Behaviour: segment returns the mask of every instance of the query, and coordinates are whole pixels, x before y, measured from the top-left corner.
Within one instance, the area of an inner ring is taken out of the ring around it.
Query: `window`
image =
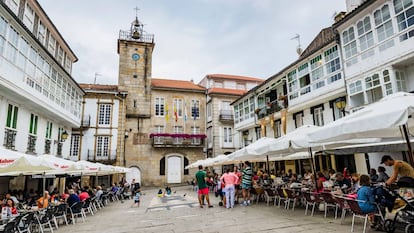
[[[376,10],[374,13],[374,19],[377,32],[378,43],[379,42],[381,42],[393,35],[393,27],[391,19],[388,5],[384,5],[381,9]]]
[[[46,128],[46,139],[51,139],[52,137],[52,135],[53,123],[49,121],[47,121]]]
[[[298,128],[302,126],[303,126],[303,111],[293,114],[293,117],[295,121],[295,125],[297,129]]]
[[[341,73],[338,73],[332,76],[326,81],[328,81],[328,85],[329,84],[341,79]]]
[[[109,136],[99,136],[97,137],[96,150],[96,156],[99,157],[106,157],[110,154],[108,152],[109,146]]]
[[[236,105],[234,106],[234,110],[235,122],[236,124],[239,123],[239,110],[238,105]],[[209,106],[208,104],[207,108]]]
[[[194,120],[198,118],[200,118],[200,101],[198,100],[193,99],[192,101],[191,99],[191,116]],[[210,107],[211,109],[211,105],[210,103]]]
[[[327,74],[333,73],[334,72],[340,69],[341,68],[340,61],[339,57],[335,59],[326,63],[326,66],[325,64]]]
[[[254,117],[255,105],[254,98],[253,96],[249,98],[250,110],[250,117],[252,118]]]
[[[313,117],[314,125],[319,126],[323,126],[324,124],[323,112],[324,108],[323,110],[323,105],[321,106],[319,106],[312,109],[310,110],[313,110]]]
[[[38,116],[33,114],[32,112],[30,119],[29,132],[29,134],[36,135],[37,135],[38,118]]]
[[[101,104],[99,105],[99,109],[98,124],[101,125],[109,125],[110,123],[111,115],[111,111],[112,105],[110,104]]]
[[[17,57],[17,51],[19,39],[20,37],[16,30],[12,27],[10,25],[9,29],[10,29],[8,32],[8,41],[5,56],[10,62],[15,63],[16,63]]]
[[[357,49],[354,31],[354,29],[355,28],[351,27],[350,28],[342,33],[343,37],[342,37],[344,48],[345,58],[348,59],[357,54]]]
[[[243,103],[240,103],[238,108],[239,110],[239,116],[240,122],[244,120],[243,115],[244,117],[243,110]]]
[[[386,95],[389,95],[393,93],[391,79],[389,73],[389,71],[388,70],[384,70],[383,73],[383,78],[385,86],[385,89]]]
[[[244,111],[244,119],[249,119],[250,115],[249,112],[249,101],[247,98],[246,101],[245,99],[243,103]]]
[[[275,120],[273,125],[274,135],[275,138],[281,137],[281,120]]]
[[[163,175],[164,177],[165,173],[165,157],[164,157],[160,159],[160,168],[159,175]]]
[[[4,2],[17,17],[18,14],[19,7],[20,1],[20,0],[5,0]]]
[[[300,65],[298,68],[298,76],[301,77],[309,73],[308,63],[307,63]]]
[[[225,144],[230,143],[234,142],[233,141],[232,136],[232,128],[230,127],[223,127],[223,141]]]
[[[245,84],[241,83],[237,83],[237,89],[240,90],[245,90],[246,89]]]
[[[364,51],[373,46],[374,44],[372,29],[370,21],[370,17],[367,16],[362,20],[357,23],[357,29],[359,38],[359,42],[361,51]]]
[[[80,137],[80,135],[73,135],[72,133],[71,139],[70,152],[70,156],[73,157],[74,157],[78,158],[79,154]]]
[[[215,81],[214,83],[214,87],[219,88],[223,88],[224,87],[223,82],[219,81]]]
[[[71,73],[72,63],[72,62],[68,54],[67,54],[65,58],[65,66],[64,66],[66,71],[69,73]]]
[[[33,26],[35,14],[33,10],[29,5],[30,4],[26,4],[26,6],[24,10],[23,22],[28,29],[32,32],[33,32]]]
[[[399,32],[406,30],[406,29],[411,27],[414,23],[414,10],[413,1],[411,0],[394,0],[394,9],[397,21],[398,28]],[[400,41],[403,41],[409,38],[414,36],[414,30],[405,33],[400,36]]]
[[[46,40],[46,28],[44,24],[40,21],[39,22],[38,27],[37,38],[41,43],[42,44],[44,45],[46,41],[45,38]]]
[[[9,128],[16,129],[17,123],[18,111],[18,107],[10,104],[8,106],[8,110],[6,123],[6,127]]]
[[[165,114],[165,101],[164,97],[156,97],[155,100],[155,116],[164,116]]]
[[[310,62],[311,66],[311,70],[313,70],[322,65],[322,55],[318,55],[312,59],[311,60]]]
[[[375,74],[369,77],[365,78],[365,81],[366,89],[370,89],[380,85],[379,75],[377,74]]]
[[[52,55],[54,58],[56,55],[56,42],[55,38],[51,35],[49,35],[48,48],[48,50]]]
[[[179,99],[175,98],[174,100],[173,98],[173,103],[174,117],[179,117],[180,119],[183,115],[183,99]]]
[[[62,48],[60,46],[58,49],[57,59],[60,64],[63,65],[64,52]]]
[[[405,73],[401,71],[397,71],[395,72],[396,78],[397,92],[405,92],[407,91],[406,84]]]
[[[357,80],[359,81],[356,81],[352,83],[349,84],[349,88],[350,94],[354,94],[358,92],[362,91],[362,84],[361,80]]]
[[[329,49],[324,52],[325,61],[329,61],[334,59],[338,57],[339,57],[338,50],[338,48],[335,44],[335,46]]]

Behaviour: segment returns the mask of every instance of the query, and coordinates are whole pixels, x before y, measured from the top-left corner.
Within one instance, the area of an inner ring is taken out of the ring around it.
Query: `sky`
[[[340,11],[345,11],[345,0],[186,0],[37,0],[79,59],[73,66],[72,76],[78,83],[93,83],[96,76],[96,83],[105,84],[117,84],[119,57],[117,53],[117,42],[120,30],[129,30],[136,15],[134,8],[139,7],[138,18],[143,24],[146,32],[155,36],[155,48],[153,53],[152,78],[192,80],[197,83],[208,74],[223,74],[247,76],[266,79],[275,74],[298,58],[296,51],[298,40],[292,39],[296,34],[300,34],[300,42],[303,50],[322,29],[333,24],[333,16]]]

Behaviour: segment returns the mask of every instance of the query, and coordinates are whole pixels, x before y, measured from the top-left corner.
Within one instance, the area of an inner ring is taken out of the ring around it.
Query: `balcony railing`
[[[97,154],[95,150],[88,150],[88,161],[104,163],[105,164],[112,164],[116,161],[116,157],[117,151],[115,150],[109,150],[105,151],[105,150],[100,151],[100,154]]]
[[[203,147],[204,145],[204,141],[206,137],[206,135],[202,134],[179,134],[157,133],[152,133],[154,134],[150,134],[150,139],[151,137],[153,147]]]
[[[15,129],[10,129],[6,128],[5,130],[4,143],[4,147],[8,149],[15,149],[16,136],[17,132]]]
[[[45,152],[43,153],[47,154],[51,154],[51,146],[52,140],[50,139],[46,139],[45,142],[45,146],[44,150]]]
[[[231,110],[220,110],[219,120],[222,121],[232,121],[234,120],[233,111]]]
[[[261,108],[256,109],[255,111],[259,120],[271,114],[278,112],[287,107],[287,105],[285,101],[283,100],[275,100],[277,101],[270,102],[265,106]]]
[[[35,150],[37,137],[34,135],[29,135],[28,137],[27,152],[27,153],[31,154],[35,154],[36,153]]]
[[[128,40],[140,42],[150,43],[154,43],[154,35],[152,34],[142,34],[138,37],[140,38],[134,38],[132,33],[130,31],[126,31],[120,30],[119,35],[119,39],[122,40]]]

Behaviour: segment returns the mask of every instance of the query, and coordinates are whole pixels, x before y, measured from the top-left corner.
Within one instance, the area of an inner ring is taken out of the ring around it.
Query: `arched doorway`
[[[132,167],[130,167],[130,172],[126,173],[126,181],[130,184],[133,179],[135,179],[135,182],[139,182],[141,185],[141,172],[139,168],[134,166]]]
[[[181,183],[182,167],[182,158],[178,156],[169,156],[167,160],[167,183]]]

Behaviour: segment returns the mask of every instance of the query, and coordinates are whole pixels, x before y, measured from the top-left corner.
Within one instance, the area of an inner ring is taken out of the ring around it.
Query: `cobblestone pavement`
[[[326,220],[323,216],[323,212],[316,211],[313,217],[304,215],[304,208],[297,208],[293,211],[283,209],[273,205],[269,206],[262,202],[246,207],[237,205],[232,210],[218,206],[219,199],[210,194],[214,208],[199,208],[196,194],[189,186],[172,188],[174,194],[170,197],[161,198],[157,197],[157,190],[143,188],[141,207],[130,207],[134,200],[127,200],[123,203],[119,202],[110,203],[107,207],[98,211],[94,216],[88,215],[85,223],[79,222],[79,224],[60,227],[57,232],[86,232],[91,233],[114,232],[118,233],[131,232],[155,232],[159,233],[198,232],[208,233],[217,232],[236,232],[240,233],[255,232],[273,232],[284,233],[305,232],[310,233],[325,232],[350,232],[351,226],[351,217],[347,217],[344,224],[340,225],[340,219],[335,220],[332,210]],[[356,220],[355,232],[362,232],[362,221]]]

